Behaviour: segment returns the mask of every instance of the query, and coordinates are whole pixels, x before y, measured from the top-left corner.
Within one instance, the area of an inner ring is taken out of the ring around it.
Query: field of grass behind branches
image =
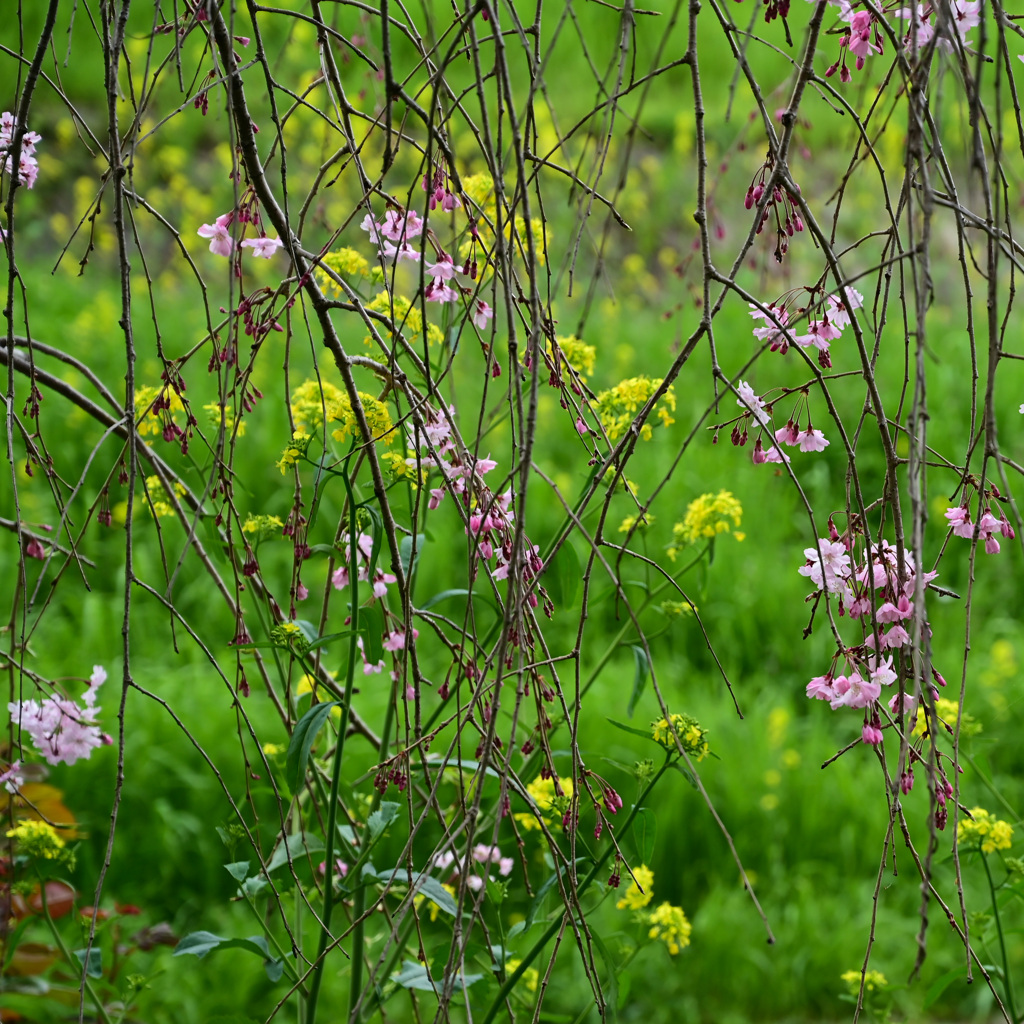
[[[658,792],[653,872],[659,898],[683,906],[693,924],[692,945],[674,959],[659,944],[646,948],[627,970],[618,993],[620,1021],[732,1023],[835,1020],[850,1014],[842,973],[861,967],[869,934],[875,934],[871,967],[884,973],[897,1006],[912,1019],[989,1019],[993,1003],[983,983],[964,983],[962,950],[934,899],[927,903],[927,956],[911,984],[923,909],[919,878],[902,845],[880,865],[887,820],[885,787],[873,752],[861,744],[823,768],[855,736],[849,720],[804,697],[805,684],[828,664],[828,638],[819,631],[805,641],[807,580],[796,573],[815,537],[789,480],[708,428],[735,415],[731,396],[711,410],[711,359],[702,349],[676,384],[675,423],[641,444],[628,475],[641,486],[664,475],[692,431],[694,438],[655,507],[653,523],[636,543],[661,554],[689,503],[703,494],[729,490],[742,505],[742,539],[728,532],[714,541],[713,558],[686,580],[701,619],[646,611],[657,679],[669,705],[701,720],[715,756],[702,765],[702,779],[741,859],[776,940],[773,945],[741,881],[726,838],[698,793],[678,774]],[[135,679],[167,706],[131,691],[125,711],[127,775],[108,885],[119,902],[139,908],[138,928],[166,920],[178,935],[197,929],[242,936],[257,930],[223,865],[232,859],[221,835],[232,819],[228,798],[270,791],[234,708],[236,697],[154,601],[140,601],[134,620]],[[569,203],[549,209],[548,246],[560,294],[555,307],[559,333],[574,333],[596,348],[595,390],[643,372],[656,376],[697,323],[696,288],[687,263],[696,237],[690,211],[678,204],[679,182],[692,176],[693,146],[684,76],[667,76],[648,104],[621,208],[632,232],[615,229],[593,294],[585,277],[566,298],[565,254],[576,226]],[[57,265],[60,249],[90,203],[88,168],[61,165],[68,129],[55,105],[50,123],[32,124],[47,137],[39,186],[24,204],[21,259],[34,339],[64,345],[116,390],[124,377],[117,331],[119,303],[109,240],[101,232],[83,270],[81,233]],[[1015,823],[1024,801],[1024,750],[1018,741],[1024,691],[1019,552],[1007,543],[997,569],[979,556],[973,614],[963,804],[984,804]],[[37,670],[55,677],[86,674],[96,662],[118,677],[124,548],[121,532],[92,527],[85,548],[97,567],[88,580],[61,580],[31,642]],[[159,1024],[261,1019],[278,996],[242,952],[196,961],[159,947],[148,955],[139,1018]],[[661,713],[649,685],[628,718],[637,667],[627,639],[596,676],[580,752],[633,795],[625,769],[650,752],[608,719],[644,728]],[[229,190],[210,123],[185,118],[178,144],[165,146],[161,178],[139,184],[175,209],[183,237],[218,213]],[[719,168],[713,205],[725,243],[747,229],[742,196],[763,155],[748,135],[746,109],[731,110],[726,79],[710,97],[710,143]],[[84,830],[73,880],[88,891],[103,860],[117,748],[103,748],[88,761],[49,773]],[[294,495],[274,466],[289,435],[283,404],[267,401],[250,417],[234,463],[248,512],[286,516]],[[172,355],[186,351],[206,333],[206,320],[168,240],[147,227],[147,261],[162,344]],[[933,408],[963,408],[962,312],[940,305],[932,313]],[[545,442],[537,465],[568,501],[579,491],[578,438],[553,397],[544,396],[539,413]],[[418,599],[461,585],[446,544],[462,531],[451,508],[439,509],[419,563]],[[825,207],[849,139],[803,127],[803,191]],[[81,463],[99,435],[48,394],[41,416],[54,465]],[[954,689],[960,681],[964,634],[963,597],[931,599],[934,659]],[[766,301],[817,276],[816,257],[808,245],[781,271],[762,248],[748,284]],[[815,509],[840,510],[847,467],[839,444],[801,470],[801,481]],[[733,303],[715,320],[719,360],[729,377],[737,376],[756,350],[746,309]],[[210,598],[204,580],[177,578],[174,598],[183,615],[230,641],[235,623]],[[582,665],[594,667],[626,620],[614,599],[595,600]],[[581,971],[545,1002],[544,1021],[587,1021],[589,987]],[[539,479],[529,497],[532,528],[542,546],[554,537],[564,514],[554,490]],[[33,524],[54,521],[46,479],[20,476],[21,517]],[[148,309],[136,304],[140,382],[157,384],[156,337]],[[264,742],[288,743],[267,697],[255,687],[245,706]],[[253,381],[265,394],[279,395],[284,341],[272,334]],[[946,493],[933,494],[923,562],[930,565],[944,541]],[[468,347],[454,363],[459,393],[472,393],[485,372],[481,353]],[[969,912],[982,915],[989,904],[979,864],[967,859],[963,873]],[[553,637],[570,649],[579,613],[579,595],[555,612]],[[162,551],[151,542],[138,548],[138,575],[164,585]],[[1011,965],[1024,969],[1023,914],[1006,907]],[[943,561],[942,586],[962,596],[969,580],[966,556]],[[902,373],[903,340],[897,326],[885,341],[881,361]],[[908,818],[925,820],[928,794],[922,784],[904,800]],[[388,695],[368,676],[359,695],[362,707],[383,707]],[[1007,407],[1005,444],[1024,455],[1024,434]],[[941,891],[954,893],[948,844],[937,853]],[[261,554],[264,573],[287,572],[289,550]],[[930,425],[936,448],[964,426],[951,420]],[[572,95],[572,67],[552,69],[553,88]],[[16,578],[12,547],[0,547],[0,579]],[[165,526],[163,555],[172,568],[181,540]],[[116,732],[115,689],[104,700],[104,728]],[[610,898],[600,910],[609,936],[620,926]],[[637,593],[650,584],[642,563],[634,563]],[[869,209],[873,197],[853,191],[846,202]],[[898,161],[902,136],[893,125],[890,155]],[[189,378],[201,408],[207,381]],[[87,473],[82,490],[93,498],[100,483]],[[175,725],[174,715],[190,720],[191,740]],[[362,242],[353,224],[339,244]],[[327,523],[340,509],[326,502],[321,514]],[[0,499],[7,508],[10,483],[0,479]],[[708,63],[725,56],[709,39]],[[115,521],[123,496],[110,492]],[[852,356],[836,370],[856,370]]]

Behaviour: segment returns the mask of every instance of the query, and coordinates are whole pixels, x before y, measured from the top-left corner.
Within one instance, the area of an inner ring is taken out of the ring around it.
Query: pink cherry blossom
[[[241,248],[249,247],[253,249],[253,256],[261,258],[270,259],[283,244],[280,238],[271,238],[264,236],[256,239],[247,239],[241,243]]]
[[[866,707],[875,702],[880,696],[881,688],[879,684],[864,679],[855,671],[848,676],[842,676],[837,677],[834,684],[835,696],[830,703],[833,710],[842,707],[861,708]]]
[[[474,324],[478,329],[483,330],[487,328],[488,323],[493,317],[493,309],[485,302],[477,299],[472,316],[472,320]]]
[[[234,213],[228,213],[218,217],[212,225],[203,223],[196,233],[201,237],[210,239],[210,251],[218,255],[228,257],[232,254],[234,242],[228,230],[234,217]]]
[[[826,539],[819,539],[818,548],[808,548],[803,551],[807,562],[798,569],[799,574],[808,577],[817,589],[827,589],[831,592],[843,592],[846,588],[846,581],[850,574],[850,558],[844,544]]]
[[[442,253],[438,261],[432,264],[425,264],[426,272],[434,277],[435,281],[447,281],[452,279],[457,271],[451,256],[446,253]]]
[[[747,382],[739,381],[736,387],[738,397],[737,404],[751,413],[759,424],[766,427],[770,425],[770,419],[765,411],[765,403],[756,394]]]
[[[824,450],[830,443],[825,437],[822,431],[808,426],[807,430],[800,433],[798,439],[799,447],[802,452],[815,452]]]
[[[806,693],[808,698],[832,701],[836,695],[832,685],[832,678],[829,674],[824,676],[815,677],[806,685]]]
[[[862,740],[865,744],[874,745],[882,744],[884,738],[881,729],[877,727],[873,724],[865,723],[862,729]]]
[[[81,759],[88,759],[92,750],[104,744],[103,735],[95,720],[100,709],[95,704],[98,688],[106,680],[106,673],[100,666],[96,666],[83,699],[84,707],[68,697],[51,696],[40,701],[32,700],[16,701],[8,704],[8,709],[14,723],[30,736],[35,747],[50,765],[64,763],[70,765]]]

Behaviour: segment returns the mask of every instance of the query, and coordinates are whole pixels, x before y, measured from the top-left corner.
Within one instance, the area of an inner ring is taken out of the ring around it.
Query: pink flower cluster
[[[437,509],[450,489],[471,508],[465,532],[476,541],[474,554],[486,561],[496,560],[491,574],[494,580],[508,579],[514,529],[513,496],[511,489],[500,495],[494,495],[485,485],[484,476],[496,467],[497,463],[489,458],[475,458],[467,453],[460,456],[453,441],[448,416],[455,413],[450,407],[448,414],[431,410],[425,423],[421,447],[429,450],[418,458],[407,458],[407,465],[414,470],[425,465],[440,472],[449,485],[429,489],[428,510]],[[528,544],[522,572],[524,581],[530,581],[540,574],[543,567],[538,548]],[[538,597],[532,592],[527,599],[534,608],[538,603]]]
[[[984,544],[986,553],[993,554],[1000,552],[1000,543],[996,536],[997,532],[1010,541],[1015,538],[1015,531],[1002,510],[999,510],[999,519],[994,515],[990,506],[986,506],[976,525],[971,519],[969,505],[966,499],[960,506],[948,508],[944,514],[949,522],[953,535],[967,539],[972,539],[977,525],[978,537]]]
[[[415,210],[402,211],[389,208],[381,221],[366,213],[359,227],[367,232],[371,241],[378,246],[378,257],[387,260],[418,262],[423,261],[425,274],[431,278],[424,291],[426,301],[441,303],[456,303],[462,295],[462,290],[455,278],[460,275],[475,279],[478,268],[474,260],[467,260],[464,266],[455,265],[453,256],[439,249],[436,261],[428,262],[419,246],[426,231],[426,222]],[[482,331],[493,316],[493,309],[484,301],[476,299],[473,306],[472,321]],[[443,208],[452,209],[462,204],[452,195],[455,205]]]
[[[36,145],[43,139],[38,133],[26,130],[22,137],[21,148],[19,157],[18,176],[19,183],[31,189],[34,185],[38,175],[38,164],[35,154]],[[9,174],[13,172],[13,156],[9,153],[13,146],[15,130],[15,116],[7,111],[0,113],[0,155],[4,156],[3,170]]]
[[[234,250],[234,239],[229,229],[236,218],[233,210],[216,218],[214,224],[202,224],[196,233],[201,237],[210,239],[210,251],[217,255],[230,257]],[[278,238],[269,238],[262,231],[259,237],[245,240],[240,243],[241,248],[252,248],[254,256],[265,259],[270,259],[284,243]],[[238,218],[244,230],[244,218]]]
[[[882,53],[884,36],[882,14],[866,9],[860,9],[860,0],[830,0],[839,10],[840,20],[849,26],[840,38],[840,56],[826,71],[826,77],[830,77],[838,71],[842,82],[850,82],[852,75],[847,63],[847,53],[854,55],[857,70],[863,69],[867,56]],[[885,12],[883,5],[877,5],[881,12],[906,21],[908,25],[903,41],[905,49],[909,51],[920,50],[932,43],[946,52],[953,51],[953,41],[944,23],[940,27],[938,5],[934,0],[911,7]],[[962,44],[966,42],[966,34],[980,23],[982,0],[950,0],[951,23]]]
[[[88,759],[94,749],[111,741],[94,722],[100,709],[95,703],[99,687],[106,681],[107,673],[101,666],[94,666],[87,690],[82,698],[82,705],[69,698],[57,696],[47,697],[41,701],[29,700],[10,702],[8,708],[15,726],[28,733],[35,747],[52,766],[62,763],[70,765],[81,759]],[[16,776],[5,776],[5,781],[13,781]]]
[[[361,533],[356,538],[357,578],[360,582],[369,582],[369,566],[372,555],[373,539],[370,535]],[[385,572],[378,563],[374,570],[373,585],[373,593],[375,600],[384,597],[387,591],[387,586],[397,581],[393,574]],[[350,566],[346,564],[334,571],[331,578],[333,586],[339,590],[347,589],[350,584]],[[339,544],[343,559],[348,563],[351,552],[351,537],[347,534]]]
[[[862,620],[862,635],[858,643],[838,649],[828,672],[811,680],[806,687],[807,697],[828,701],[833,709],[847,707],[866,710],[862,737],[866,743],[880,743],[882,736],[877,706],[883,689],[898,679],[890,651],[908,646],[912,641],[906,626],[916,610],[913,602],[918,572],[912,551],[904,549],[901,576],[897,547],[884,540],[879,544],[869,543],[856,563],[851,559],[852,537],[839,537],[833,527],[830,538],[820,538],[816,547],[805,549],[805,563],[797,570],[813,584],[817,592],[827,592],[839,597],[839,614]],[[917,702],[912,695],[903,693],[903,711],[913,714]],[[901,695],[897,692],[888,702],[893,715],[899,711]],[[926,586],[937,576],[936,572],[924,572],[921,579]],[[943,678],[933,670],[934,679],[944,686]],[[927,622],[922,619],[922,629],[928,630]]]
[[[832,341],[841,337],[843,328],[851,323],[850,311],[863,307],[863,295],[851,287],[846,287],[844,291],[846,302],[837,294],[827,296],[825,307],[816,318],[808,317],[805,334],[797,334],[792,328],[789,310],[784,303],[769,305],[765,311],[751,306],[750,316],[756,321],[762,321],[765,326],[753,328],[753,335],[760,341],[768,343],[770,350],[785,354],[793,344],[803,349],[818,349],[818,363],[825,369],[831,368],[830,347]],[[810,311],[801,308],[795,311],[797,316]]]
[[[733,428],[731,436],[732,443],[737,446],[744,446],[748,438],[747,421],[752,418],[759,431],[752,454],[754,464],[771,463],[785,463],[790,461],[790,456],[780,446],[798,447],[801,452],[815,452],[824,450],[830,443],[825,437],[823,431],[814,428],[809,419],[806,428],[801,429],[800,425],[791,417],[783,427],[773,431],[770,415],[771,410],[746,381],[739,381],[736,388],[738,395],[737,404],[746,411]],[[766,446],[763,442],[761,434],[766,432],[771,439]]]
[[[474,870],[473,863],[484,865],[497,864],[499,874],[506,878],[514,869],[514,860],[510,857],[502,857],[499,846],[489,846],[485,844],[476,844],[468,857],[461,858],[452,850],[445,851],[436,857],[435,862],[437,868],[443,872],[450,872],[452,881],[457,881],[460,875],[465,874],[467,887],[473,891],[479,891],[485,885],[485,879]]]

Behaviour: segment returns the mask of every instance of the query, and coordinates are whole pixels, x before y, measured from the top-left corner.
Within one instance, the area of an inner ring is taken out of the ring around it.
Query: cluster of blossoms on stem
[[[736,388],[738,396],[737,404],[746,411],[732,429],[731,436],[732,443],[737,446],[744,446],[748,440],[747,421],[751,419],[755,423],[758,434],[752,454],[752,460],[755,464],[772,463],[788,463],[791,457],[780,446],[785,445],[798,448],[802,452],[815,452],[824,450],[829,444],[822,431],[814,428],[809,418],[805,429],[801,429],[792,416],[784,427],[773,430],[771,419],[771,409],[747,382],[739,381]],[[766,445],[761,438],[765,432],[769,439]]]
[[[484,887],[485,875],[477,873],[475,865],[480,864],[485,873],[490,865],[497,865],[498,873],[501,877],[507,877],[514,869],[514,859],[510,857],[503,857],[499,846],[478,843],[464,856],[459,856],[454,850],[446,850],[436,857],[435,864],[439,871],[452,873],[448,884],[456,885],[460,876],[465,875],[468,888],[477,892]]]
[[[986,553],[995,554],[1000,551],[1000,543],[996,535],[1000,533],[1005,539],[1013,540],[1016,534],[1004,511],[997,507],[998,519],[994,513],[992,505],[986,503],[976,524],[971,518],[969,497],[965,496],[961,505],[948,508],[944,514],[949,523],[951,531],[955,536],[972,540],[977,529],[978,540],[983,542]],[[988,489],[991,497],[998,499],[1002,496],[993,488]]]
[[[788,250],[788,239],[805,229],[799,210],[796,195],[782,184],[771,184],[767,200],[764,204],[756,230],[756,234],[762,234],[770,218],[774,218],[776,237],[774,255],[777,262],[781,263]],[[774,166],[774,157],[770,151],[763,164],[752,180],[744,199],[744,207],[749,210],[760,205],[769,187],[768,178]]]
[[[848,54],[854,56],[856,69],[861,71],[868,56],[883,54],[885,34],[883,27],[885,15],[905,21],[908,25],[902,39],[907,52],[919,51],[932,44],[948,53],[954,49],[953,36],[954,31],[962,46],[967,43],[966,36],[981,20],[982,0],[951,0],[949,7],[950,18],[945,19],[936,0],[907,7],[892,3],[872,5],[872,10],[857,0],[829,0],[839,11],[839,17],[848,27],[840,37],[840,55],[825,73],[827,78],[839,72],[841,82],[850,82],[852,75],[846,59]]]
[[[899,675],[893,666],[893,652],[910,646],[912,638],[906,627],[915,614],[914,596],[918,573],[912,551],[903,548],[901,569],[898,548],[886,541],[866,545],[858,562],[851,558],[854,540],[849,533],[841,538],[833,527],[831,537],[819,539],[817,546],[804,551],[806,562],[797,570],[817,588],[808,599],[818,601],[824,592],[838,597],[840,613],[861,621],[862,635],[857,643],[837,650],[829,670],[806,684],[807,697],[828,701],[833,710],[848,707],[864,711],[863,742],[876,745],[883,740],[878,705],[883,689],[897,681]],[[912,694],[896,691],[887,703],[892,715],[915,713],[917,700]],[[936,576],[936,572],[923,572],[922,581],[926,587]],[[932,669],[934,681],[944,685],[942,677]],[[922,630],[928,630],[927,621],[921,616]]]
[[[35,155],[36,145],[43,139],[38,133],[26,130],[22,137],[18,168],[18,182],[30,189],[34,186],[38,173],[38,163]],[[13,174],[13,154],[9,151],[13,148],[16,123],[14,115],[6,111],[0,114],[0,155],[3,159],[3,171],[8,174]]]
[[[27,700],[9,702],[8,709],[15,727],[28,733],[35,747],[52,766],[62,763],[70,765],[81,759],[88,759],[93,749],[112,742],[111,738],[103,733],[95,722],[100,709],[95,703],[99,687],[106,681],[107,673],[101,666],[95,666],[81,703],[63,696],[50,696],[41,701]],[[14,781],[13,775],[5,781]]]
[[[436,260],[430,261],[420,247],[427,229],[425,220],[414,210],[403,211],[394,208],[386,210],[383,220],[378,220],[370,213],[366,214],[360,225],[377,247],[380,260],[423,262],[425,275],[430,279],[423,292],[425,301],[441,303],[458,303],[464,291],[471,293],[472,289],[463,289],[456,280],[457,274],[475,280],[479,269],[475,260],[468,257],[464,263],[456,263],[454,257],[440,248],[436,248]],[[471,313],[472,322],[482,331],[493,317],[493,309],[481,299],[475,299]],[[448,203],[443,209],[450,210],[462,205],[456,197],[446,192],[442,203]],[[431,208],[435,205],[432,193]]]
[[[430,469],[440,472],[447,485],[429,489],[428,510],[437,509],[449,490],[465,504],[468,514],[465,532],[473,541],[473,557],[489,562],[493,559],[492,578],[497,581],[508,579],[513,552],[514,518],[512,489],[497,496],[486,487],[483,477],[497,467],[497,463],[489,458],[477,458],[467,452],[459,452],[453,438],[450,417],[454,415],[454,410],[428,410],[419,438],[421,448],[428,450],[406,460],[408,468],[415,470]],[[526,541],[520,567],[523,581],[529,583],[538,577],[543,568],[538,547]],[[536,608],[540,599],[532,589],[527,596],[528,603]]]
[[[760,342],[767,342],[770,350],[784,355],[794,345],[804,350],[817,349],[819,365],[824,369],[830,369],[832,364],[829,352],[832,341],[841,337],[843,329],[851,323],[850,311],[863,307],[863,296],[854,288],[848,286],[843,289],[843,296],[831,293],[826,297],[824,308],[815,315],[809,309],[802,307],[790,309],[783,300],[770,305],[764,310],[751,306],[750,316],[756,321],[764,322],[764,326],[754,328],[752,333]],[[795,333],[795,323],[804,313],[808,314],[804,333]]]
[[[247,225],[251,224],[259,233],[257,237],[240,241],[240,248],[251,248],[254,256],[264,259],[270,259],[284,244],[280,238],[270,238],[266,235],[255,196],[251,189],[247,189],[240,200],[237,208],[217,217],[212,224],[203,224],[197,230],[198,236],[210,240],[209,248],[212,253],[225,257],[231,257],[235,251],[236,240],[231,231],[232,225],[237,223],[243,235]]]

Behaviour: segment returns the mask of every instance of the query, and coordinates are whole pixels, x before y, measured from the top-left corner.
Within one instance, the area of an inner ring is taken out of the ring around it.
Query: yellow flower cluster
[[[641,910],[648,905],[653,897],[653,871],[645,865],[641,865],[633,870],[630,884],[623,895],[616,903],[617,909]]]
[[[665,901],[661,903],[652,911],[639,917],[649,926],[648,937],[664,942],[673,957],[690,944],[691,926],[682,908]],[[632,879],[628,888],[616,904],[618,910],[643,911],[653,900],[653,872],[644,864],[632,870]]]
[[[150,503],[149,507],[151,512],[156,518],[171,517],[176,517],[176,512],[158,476],[154,475],[146,478],[146,487]],[[175,493],[179,499],[187,493],[187,488],[176,480],[173,485]]]
[[[380,457],[380,462],[388,469],[391,480],[408,480],[415,491],[417,485],[415,467],[408,464],[407,459],[415,459],[416,454],[415,450],[409,449],[405,454],[398,452],[385,452]],[[420,483],[425,483],[427,478],[427,470],[421,470]]]
[[[649,513],[642,516],[638,515],[633,515],[625,517],[620,524],[618,531],[620,533],[628,533],[636,527],[636,531],[643,532],[655,523],[655,517]],[[637,524],[639,518],[639,526]]]
[[[651,939],[659,939],[666,944],[670,954],[675,956],[685,947],[690,945],[691,925],[682,908],[663,901],[649,916],[650,929],[648,934]]]
[[[150,409],[153,403],[166,390],[170,405],[170,411],[173,420],[173,413],[183,411],[184,407],[179,396],[173,389],[158,387],[147,386],[134,390],[134,408],[140,436],[157,436],[162,433],[164,423],[160,414]]]
[[[554,778],[546,778],[539,776],[527,785],[527,793],[537,808],[537,812],[532,811],[513,815],[525,830],[540,829],[538,817],[548,826],[552,825],[556,815],[560,818],[568,809],[574,789],[572,777],[558,778],[558,786],[560,793],[556,793]]]
[[[302,383],[292,394],[291,407],[297,433],[309,434],[325,423],[339,424],[331,433],[335,441],[343,442],[350,436],[357,439],[361,437],[358,424],[347,395],[332,384],[311,379]],[[366,419],[374,440],[390,444],[394,441],[396,434],[387,406],[369,394],[358,392]],[[290,449],[286,449],[279,466],[287,458]]]
[[[288,468],[298,463],[305,453],[311,439],[309,434],[301,430],[295,430],[292,439],[283,451],[281,457],[276,464],[282,474],[286,473]]]
[[[223,425],[226,435],[231,435],[235,426],[235,417],[233,411],[216,402],[204,404],[203,408],[208,414],[210,425],[218,431]],[[243,420],[238,423],[237,436],[244,436],[247,423]]]
[[[663,383],[662,379],[640,376],[623,380],[614,387],[597,395],[595,406],[602,425],[609,439],[614,442],[625,432],[638,412]],[[662,397],[656,411],[656,416],[662,425],[668,426],[675,422],[670,412],[675,412],[676,402],[674,390],[670,387]],[[645,441],[652,437],[652,425],[648,421],[641,429],[640,435]]]
[[[270,631],[270,639],[274,646],[293,651],[300,655],[304,654],[309,645],[305,635],[300,627],[292,622],[283,622],[274,626]]]
[[[731,492],[723,490],[716,494],[708,493],[703,494],[689,504],[684,519],[673,526],[673,534],[674,546],[669,549],[669,556],[674,559],[681,546],[716,537],[720,533],[733,532],[733,527],[740,526],[742,515],[742,505]],[[735,532],[733,536],[742,541],[746,535],[741,532]]]
[[[695,719],[686,714],[674,713],[671,716],[671,727],[666,719],[662,718],[652,723],[652,735],[655,741],[671,752],[677,749],[673,729],[686,753],[698,762],[704,759],[709,752],[709,746],[706,740],[707,730],[703,729]]]
[[[328,253],[321,257],[321,263],[340,277],[369,277],[371,272],[370,264],[363,255],[354,249],[346,247],[337,251]],[[322,268],[315,271],[315,278],[322,291],[330,297],[340,297],[344,289]]]
[[[971,809],[970,813],[973,820],[965,818],[958,822],[957,837],[958,843],[969,843],[973,845],[980,839],[980,847],[983,853],[990,853],[1011,848],[1013,829],[1008,822],[996,818],[983,808],[976,807]]]
[[[537,969],[533,967],[528,967],[523,973],[517,983],[524,985],[530,993],[536,993],[539,981],[539,975]],[[505,964],[505,969],[506,977],[510,977],[518,968],[522,962],[521,959],[509,959]]]
[[[251,535],[257,540],[264,540],[278,535],[279,531],[283,530],[283,522],[278,516],[260,515],[254,516],[249,514],[242,527],[242,532]]]
[[[697,610],[696,606],[686,601],[667,600],[660,603],[659,607],[664,614],[669,617],[686,617],[694,615]]]
[[[870,992],[887,987],[888,983],[884,975],[878,971],[871,970],[864,973],[864,985],[865,991]],[[861,970],[849,970],[842,974],[841,979],[846,983],[851,994],[855,995],[859,993],[861,982]]]
[[[587,376],[594,372],[596,353],[596,348],[583,342],[574,335],[565,337],[556,336],[556,344],[561,356],[578,374],[581,381],[586,382]],[[547,344],[548,355],[554,360],[555,354],[550,340]]]
[[[365,306],[367,310],[379,313],[390,318],[394,327],[413,343],[424,335],[424,323],[420,308],[411,304],[408,300],[400,296],[391,296],[387,291],[382,291]],[[426,327],[426,336],[429,345],[441,344],[444,340],[444,335],[440,328],[429,322]],[[368,334],[364,339],[364,344],[373,345],[373,340]],[[384,331],[390,337],[391,331]]]
[[[965,711],[961,720],[959,701],[941,697],[936,700],[935,705],[936,716],[952,730],[955,730],[959,719],[961,736],[972,736],[982,732],[982,727],[971,714]],[[917,736],[923,735],[927,728],[928,722],[926,714],[918,713],[912,735]]]
[[[39,820],[25,820],[6,833],[6,837],[17,841],[19,853],[32,858],[58,860],[64,857],[65,842],[51,825]]]

